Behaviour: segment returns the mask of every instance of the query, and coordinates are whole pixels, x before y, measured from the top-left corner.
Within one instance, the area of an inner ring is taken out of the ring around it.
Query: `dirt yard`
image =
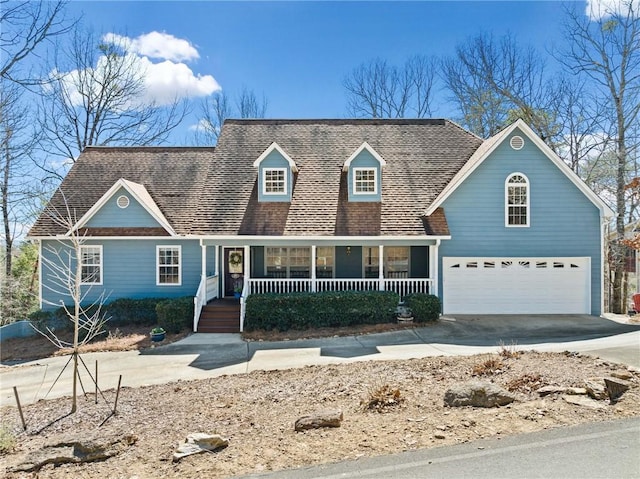
[[[281,371],[254,372],[250,374],[132,389],[122,389],[117,414],[99,426],[107,417],[115,395],[114,390],[105,393],[109,406],[102,399],[96,407],[93,397],[81,398],[78,413],[64,417],[71,407],[69,398],[44,401],[24,408],[28,431],[22,434],[16,407],[1,410],[4,426],[16,434],[13,451],[0,457],[7,478],[165,478],[221,478],[424,448],[461,443],[485,437],[503,436],[587,422],[611,420],[640,414],[640,375],[623,367],[581,355],[531,352],[517,355],[503,348],[503,356],[444,357],[384,362],[364,362]],[[27,454],[66,437],[118,437],[131,434],[136,442],[116,456],[101,462],[43,467],[39,472],[11,472],[11,468],[23,462]],[[518,401],[500,408],[444,407],[444,392],[452,386],[474,378],[489,380],[516,393]],[[614,405],[607,400],[595,401],[586,406],[572,404],[567,401],[575,397],[556,394],[540,397],[536,390],[545,385],[583,387],[587,378],[609,376],[613,374],[627,376],[631,387]],[[172,455],[176,447],[189,433],[217,433],[229,439],[229,446],[216,452],[194,455],[173,463]],[[340,409],[345,417],[340,427],[294,432],[294,422],[301,416],[325,409]],[[385,407],[370,409],[364,407],[384,385],[399,391],[398,400]]]

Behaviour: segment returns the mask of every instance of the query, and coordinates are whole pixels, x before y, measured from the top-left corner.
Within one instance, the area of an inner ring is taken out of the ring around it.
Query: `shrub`
[[[416,322],[436,321],[439,317],[441,310],[441,304],[439,298],[434,295],[418,293],[405,296],[405,304],[411,311]]]
[[[179,333],[184,329],[189,327],[193,324],[194,310],[194,301],[192,296],[173,299],[168,299],[158,302],[156,306],[157,320],[158,325],[163,328],[169,333]]]
[[[159,302],[165,300],[164,298],[145,298],[141,299],[119,298],[107,304],[105,307],[106,316],[110,318],[110,323],[117,325],[152,325],[157,323],[158,319],[156,307]]]
[[[384,412],[384,410],[398,405],[404,401],[404,397],[402,399],[400,390],[387,385],[380,386],[374,386],[368,391],[365,398],[360,401],[363,410],[373,410],[379,412]]]
[[[395,318],[395,312],[398,300],[397,294],[390,292],[370,291],[366,292],[352,291],[307,293],[273,294],[252,295],[248,297],[246,305],[245,328],[249,330],[260,329],[286,331],[290,329],[302,330],[314,327],[337,327],[361,324],[374,324],[392,322]]]
[[[13,430],[9,426],[4,424],[0,424],[0,455],[6,455],[14,451],[17,443],[16,436]]]

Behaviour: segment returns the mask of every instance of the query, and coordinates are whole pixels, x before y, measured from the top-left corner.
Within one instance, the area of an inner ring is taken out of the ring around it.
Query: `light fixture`
[[[349,255],[351,254],[351,246],[347,246],[346,249],[346,254]]]

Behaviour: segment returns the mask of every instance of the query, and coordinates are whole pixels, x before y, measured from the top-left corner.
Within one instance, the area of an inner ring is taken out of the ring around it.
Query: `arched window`
[[[510,227],[528,227],[530,223],[529,186],[529,182],[526,176],[521,173],[513,173],[507,177],[505,184],[505,226]]]

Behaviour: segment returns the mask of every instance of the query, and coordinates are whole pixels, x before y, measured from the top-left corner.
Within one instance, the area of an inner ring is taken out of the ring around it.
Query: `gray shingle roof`
[[[169,147],[88,147],[77,160],[50,201],[50,207],[58,211],[64,211],[64,197],[78,220],[121,178],[143,184],[163,214],[178,234],[186,234],[191,231],[198,205],[199,195],[215,148]],[[62,227],[56,224],[46,210],[40,216],[30,231],[29,236],[43,236],[66,233]]]
[[[423,212],[481,144],[481,139],[446,120],[229,120],[224,124],[217,148],[159,147],[122,148],[90,147],[82,154],[61,185],[64,192],[79,218],[120,178],[143,184],[174,229],[178,234],[319,236],[447,234],[446,220],[440,210],[431,220],[423,217]],[[295,177],[291,203],[259,203],[257,199],[257,170],[252,164],[274,141],[293,159],[299,170]],[[349,203],[346,191],[346,173],[342,172],[343,163],[365,140],[387,163],[382,172],[382,203]],[[36,236],[64,233],[45,215],[41,215],[29,234]],[[50,203],[59,208],[62,204],[62,197],[56,192]]]
[[[424,210],[482,143],[481,139],[446,120],[228,120],[223,127],[201,202],[208,208],[200,210],[197,229],[202,233],[225,234],[276,234],[290,236],[315,235],[319,236],[348,235],[425,235],[425,227],[422,217]],[[257,170],[252,164],[274,141],[291,157],[298,167],[291,203],[284,206],[277,204],[257,204]],[[344,161],[365,141],[388,162],[382,173],[382,203],[374,205],[347,202]]]

